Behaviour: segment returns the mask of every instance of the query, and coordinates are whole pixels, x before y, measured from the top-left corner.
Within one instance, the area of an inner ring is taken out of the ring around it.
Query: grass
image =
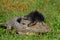
[[[34,36],[36,35],[32,35],[28,36],[24,35],[10,34],[9,31],[4,29],[0,28],[0,40],[60,40],[60,0],[8,0],[10,1],[6,0],[0,0],[0,23],[4,23],[5,21],[10,19],[16,16],[23,16],[29,13],[34,10],[37,10],[42,13],[46,16],[46,21],[49,25],[52,31],[49,33],[44,34],[39,36],[39,37]]]

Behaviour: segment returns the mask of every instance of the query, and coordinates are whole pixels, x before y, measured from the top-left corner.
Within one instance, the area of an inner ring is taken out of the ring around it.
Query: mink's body
[[[27,19],[31,21],[28,26],[30,27],[30,25],[34,25],[38,22],[42,22],[41,23],[45,21],[45,16],[41,13],[39,13],[39,12],[35,10],[36,11],[33,11],[24,17]]]
[[[25,16],[25,17],[33,23],[34,21],[41,22],[45,20],[45,18],[43,14],[38,12],[39,11],[32,11],[32,12]]]

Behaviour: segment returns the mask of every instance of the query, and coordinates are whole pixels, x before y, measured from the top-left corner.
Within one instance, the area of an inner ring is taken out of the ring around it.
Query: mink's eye
[[[27,24],[23,23],[21,24],[25,25]]]

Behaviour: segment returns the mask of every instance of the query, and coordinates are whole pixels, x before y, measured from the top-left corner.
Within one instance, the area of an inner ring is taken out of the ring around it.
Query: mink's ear
[[[20,23],[22,18],[18,18],[17,21],[19,23]]]

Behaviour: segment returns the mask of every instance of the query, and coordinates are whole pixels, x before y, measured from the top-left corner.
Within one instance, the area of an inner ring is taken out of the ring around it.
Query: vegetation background
[[[52,31],[49,33],[44,34],[39,36],[39,37],[34,36],[36,35],[25,36],[27,35],[21,35],[13,34],[13,35],[8,32],[10,31],[0,28],[0,40],[60,40],[60,0],[0,0],[0,23],[4,23],[5,21],[10,19],[16,16],[23,16],[29,13],[34,10],[37,10],[42,13],[46,16],[46,21],[49,25]]]

